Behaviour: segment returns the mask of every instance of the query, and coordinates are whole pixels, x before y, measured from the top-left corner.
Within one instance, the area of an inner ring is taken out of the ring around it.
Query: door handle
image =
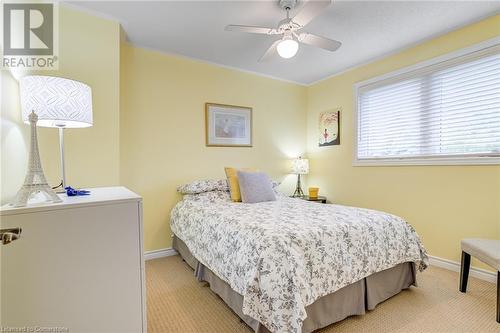
[[[20,238],[21,237],[22,229],[18,227],[19,228],[16,228],[0,229],[0,235],[1,243],[2,245],[6,245]]]

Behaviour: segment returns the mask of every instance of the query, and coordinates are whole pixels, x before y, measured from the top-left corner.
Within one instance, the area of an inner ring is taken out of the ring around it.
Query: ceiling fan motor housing
[[[278,31],[281,33],[283,33],[288,30],[290,31],[294,31],[299,29],[302,27],[295,23],[294,23],[292,19],[288,18],[285,18],[278,23]]]
[[[279,0],[279,6],[283,9],[287,11],[287,18],[286,18],[282,20],[278,23],[278,30],[281,34],[287,31],[294,31],[299,29],[302,28],[302,27],[294,22],[293,21],[289,16],[289,11],[293,9],[297,5],[298,1],[299,0]]]
[[[297,0],[279,0],[279,6],[283,9],[287,10],[288,9],[290,10],[294,8],[297,4]]]

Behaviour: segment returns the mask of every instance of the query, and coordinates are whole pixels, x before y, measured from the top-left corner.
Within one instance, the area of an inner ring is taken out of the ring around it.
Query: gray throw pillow
[[[255,203],[267,201],[275,201],[276,197],[272,187],[271,179],[266,174],[262,172],[258,172],[238,171],[237,173],[241,196],[243,203]]]

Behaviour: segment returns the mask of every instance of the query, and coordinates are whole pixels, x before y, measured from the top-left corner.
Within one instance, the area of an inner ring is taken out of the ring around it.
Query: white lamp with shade
[[[293,197],[301,197],[305,196],[301,188],[301,175],[308,174],[309,172],[309,163],[308,159],[304,159],[300,157],[298,158],[293,160],[292,163],[292,170],[291,170],[293,174],[297,174],[298,178],[297,179],[297,184],[296,189],[293,195]]]
[[[25,76],[20,79],[20,91],[23,120],[25,123],[29,123],[29,116],[32,111],[38,116],[37,126],[59,128],[61,175],[61,182],[58,187],[62,187],[62,192],[66,186],[66,182],[64,152],[64,128],[81,128],[93,126],[92,107],[92,95],[91,88],[87,85],[81,82],[60,77],[44,76],[37,76]]]

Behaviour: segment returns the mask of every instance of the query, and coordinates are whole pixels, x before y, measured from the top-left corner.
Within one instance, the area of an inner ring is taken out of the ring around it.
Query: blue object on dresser
[[[66,187],[65,188],[66,192],[68,196],[79,196],[90,195],[90,191],[86,190],[78,190],[71,188],[73,187],[68,186]]]

